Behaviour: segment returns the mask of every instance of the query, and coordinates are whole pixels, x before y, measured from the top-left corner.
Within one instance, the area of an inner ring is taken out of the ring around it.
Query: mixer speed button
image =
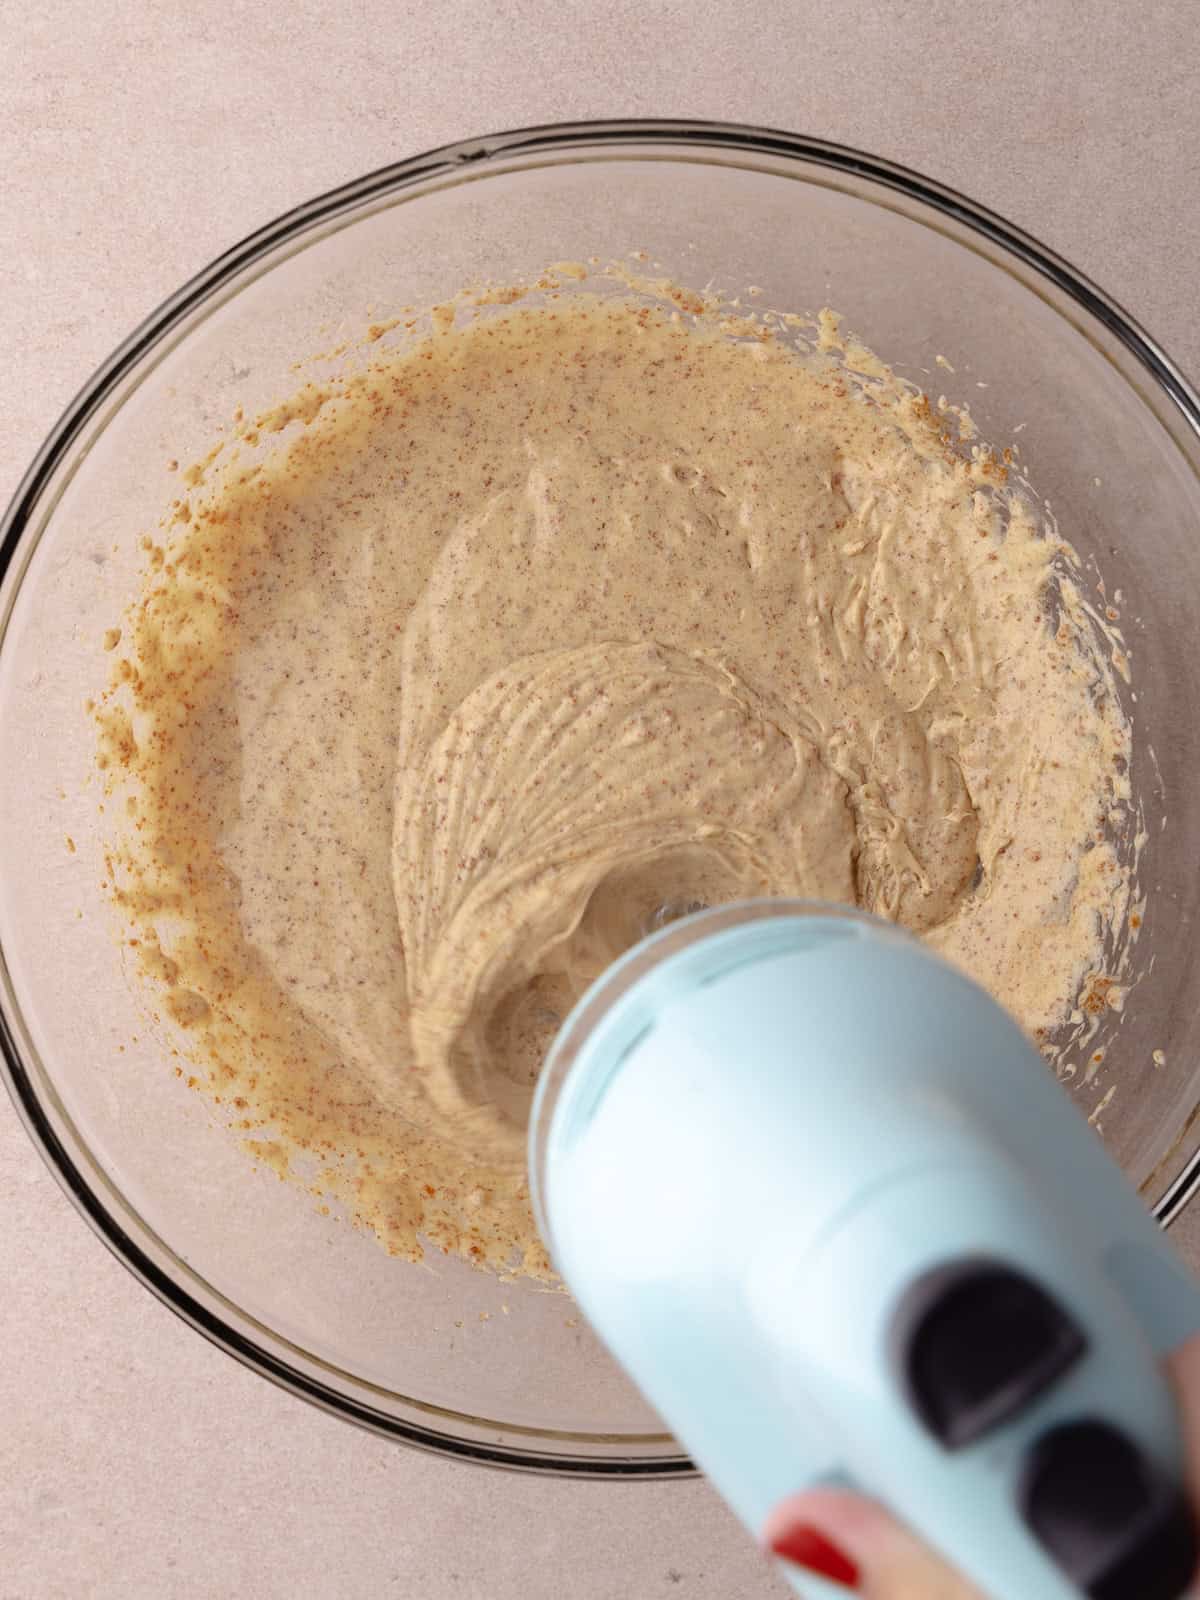
[[[1075,1323],[1040,1285],[1010,1266],[993,1260],[962,1259],[941,1265],[917,1279],[904,1294],[891,1322],[892,1351],[902,1386],[913,1411],[947,1450],[962,1449],[1018,1413],[1081,1358],[1087,1342]]]

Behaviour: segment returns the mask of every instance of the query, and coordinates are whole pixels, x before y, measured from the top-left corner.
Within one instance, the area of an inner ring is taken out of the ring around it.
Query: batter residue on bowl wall
[[[1128,739],[1108,658],[1071,571],[1072,556],[986,448],[949,437],[946,417],[838,330],[836,319],[750,318],[670,286],[580,285],[578,269],[522,306],[516,293],[438,309],[428,332],[337,386],[311,387],[242,431],[221,472],[195,468],[113,649],[114,679],[97,707],[107,788],[126,820],[110,848],[111,890],[167,1015],[190,1036],[191,1077],[221,1103],[260,1158],[348,1208],[396,1253],[418,1259],[423,1241],[500,1269],[549,1273],[530,1213],[519,1136],[537,1068],[566,1009],[605,964],[672,909],[767,893],[854,902],[905,924],[975,975],[1041,1040],[1119,992],[1104,961],[1130,910]]]

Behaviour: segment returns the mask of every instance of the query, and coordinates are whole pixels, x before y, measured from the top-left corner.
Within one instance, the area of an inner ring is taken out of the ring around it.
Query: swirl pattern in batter
[[[1064,1023],[1129,909],[1129,738],[1108,659],[1070,573],[1070,554],[986,449],[956,446],[922,398],[862,352],[849,358],[830,318],[803,351],[777,326],[581,290],[439,330],[338,388],[302,396],[258,425],[287,431],[266,458],[197,488],[152,562],[101,717],[108,775],[129,789],[139,824],[113,843],[114,891],[211,1090],[236,1103],[256,1152],[297,1173],[301,1150],[319,1157],[303,1181],[344,1202],[396,1252],[416,1258],[424,1241],[505,1270],[549,1271],[530,1216],[519,1138],[538,1066],[562,1016],[593,976],[666,914],[751,895],[785,894],[856,903],[908,925],[977,977],[1043,1041]]]

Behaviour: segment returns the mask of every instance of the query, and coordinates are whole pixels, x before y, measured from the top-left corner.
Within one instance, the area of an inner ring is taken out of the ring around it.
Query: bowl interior
[[[0,611],[0,919],[4,1010],[26,1107],[110,1235],[167,1294],[245,1355],[347,1413],[430,1444],[523,1464],[583,1470],[671,1470],[685,1464],[661,1425],[610,1362],[565,1296],[486,1277],[454,1262],[403,1265],[242,1154],[176,1072],[175,1041],[147,1012],[115,941],[106,904],[87,700],[105,677],[101,637],[135,591],[143,536],[153,532],[173,493],[170,463],[201,456],[240,405],[248,415],[361,357],[351,351],[294,364],[347,344],[408,306],[427,307],[473,281],[526,279],[550,263],[643,251],[684,283],[756,290],[754,304],[807,313],[832,304],[866,343],[932,393],[969,405],[985,441],[1020,445],[1019,464],[1119,613],[1133,663],[1135,784],[1146,818],[1140,881],[1147,900],[1128,1005],[1104,1027],[1105,1064],[1074,1091],[1150,1204],[1171,1203],[1194,1152],[1192,1126],[1200,1096],[1200,971],[1194,938],[1200,853],[1200,663],[1190,643],[1200,588],[1200,449],[1183,411],[1111,317],[987,234],[989,226],[849,157],[726,133],[707,142],[667,132],[617,140],[588,131],[555,140],[498,141],[487,155],[451,153],[318,201],[179,298],[94,390],[18,517]]]

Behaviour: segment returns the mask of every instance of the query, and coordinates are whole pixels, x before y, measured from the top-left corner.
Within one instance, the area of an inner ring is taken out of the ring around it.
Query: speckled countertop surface
[[[543,121],[612,115],[704,116],[775,124],[863,147],[954,185],[1039,235],[1115,295],[1193,376],[1200,372],[1200,118],[1193,18],[1187,0],[1152,0],[1136,12],[1070,0],[1002,1],[983,11],[944,1],[715,0],[703,6],[668,0],[532,0],[262,5],[218,0],[50,0],[5,12],[0,87],[0,235],[4,242],[0,322],[0,494],[7,495],[60,408],[123,334],[185,278],[242,235],[298,201],[395,158],[462,136]],[[0,1599],[418,1595],[423,1600],[756,1600],[784,1592],[703,1483],[621,1486],[551,1482],[453,1464],[387,1445],[283,1395],[206,1344],[137,1286],[72,1213],[8,1108],[0,1103]],[[1200,1261],[1200,1224],[1184,1219],[1185,1247]]]

